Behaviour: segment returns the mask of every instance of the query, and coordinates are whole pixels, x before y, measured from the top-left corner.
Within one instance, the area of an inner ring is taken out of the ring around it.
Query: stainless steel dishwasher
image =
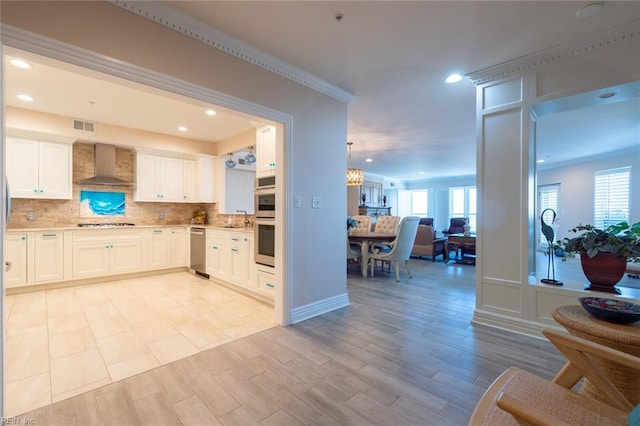
[[[206,243],[205,228],[191,227],[190,234],[190,268],[198,275],[209,278],[209,276],[206,272]]]

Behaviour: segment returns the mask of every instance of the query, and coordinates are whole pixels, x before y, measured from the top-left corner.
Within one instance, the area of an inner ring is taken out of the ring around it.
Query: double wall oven
[[[255,263],[273,267],[275,266],[275,212],[276,214],[275,195],[276,188],[275,181],[275,176],[256,177],[255,194],[255,221],[254,225],[255,239]]]

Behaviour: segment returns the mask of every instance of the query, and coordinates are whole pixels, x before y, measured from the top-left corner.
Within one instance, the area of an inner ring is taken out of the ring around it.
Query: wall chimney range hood
[[[131,186],[134,184],[115,177],[116,165],[116,147],[112,145],[96,143],[94,148],[95,160],[95,176],[90,178],[85,179],[75,182],[79,185],[92,185],[115,186]]]

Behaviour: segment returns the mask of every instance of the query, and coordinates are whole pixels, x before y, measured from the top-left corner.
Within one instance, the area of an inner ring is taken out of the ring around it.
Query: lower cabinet
[[[256,265],[256,289],[258,293],[269,298],[273,299],[276,287],[276,283],[275,276],[273,269],[269,267],[257,264]]]
[[[158,229],[151,229],[150,234],[148,254],[148,267],[151,269],[155,269],[166,268],[168,265],[168,241],[167,237],[168,231],[162,227]]]
[[[188,232],[188,227],[176,227],[174,228],[169,228],[168,241],[168,251],[169,267],[180,267],[189,265],[187,260],[189,255]]]
[[[34,279],[35,283],[64,280],[64,237],[63,232],[39,232],[34,234]]]
[[[97,230],[95,231],[88,231],[74,232],[72,238],[72,278],[85,278],[104,275],[118,274],[142,271],[142,244],[140,231],[109,231]]]
[[[4,276],[4,283],[6,288],[13,287],[23,286],[27,284],[27,233],[21,233],[19,234],[5,234],[5,245],[4,249],[6,266]]]
[[[212,229],[207,229],[206,244],[207,249],[206,258],[207,272],[211,277],[235,284],[254,291],[254,272],[253,235],[249,233],[237,232]]]

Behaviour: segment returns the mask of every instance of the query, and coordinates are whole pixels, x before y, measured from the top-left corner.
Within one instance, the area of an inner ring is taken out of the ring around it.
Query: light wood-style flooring
[[[274,327],[201,352],[111,384],[21,415],[39,425],[344,425],[465,425],[475,405],[489,384],[509,366],[517,366],[550,379],[564,363],[564,358],[546,341],[470,324],[474,303],[475,267],[416,259],[411,261],[414,277],[410,280],[402,269],[400,284],[388,273],[376,272],[376,278],[361,278],[359,266],[348,270],[350,306],[288,327]]]

